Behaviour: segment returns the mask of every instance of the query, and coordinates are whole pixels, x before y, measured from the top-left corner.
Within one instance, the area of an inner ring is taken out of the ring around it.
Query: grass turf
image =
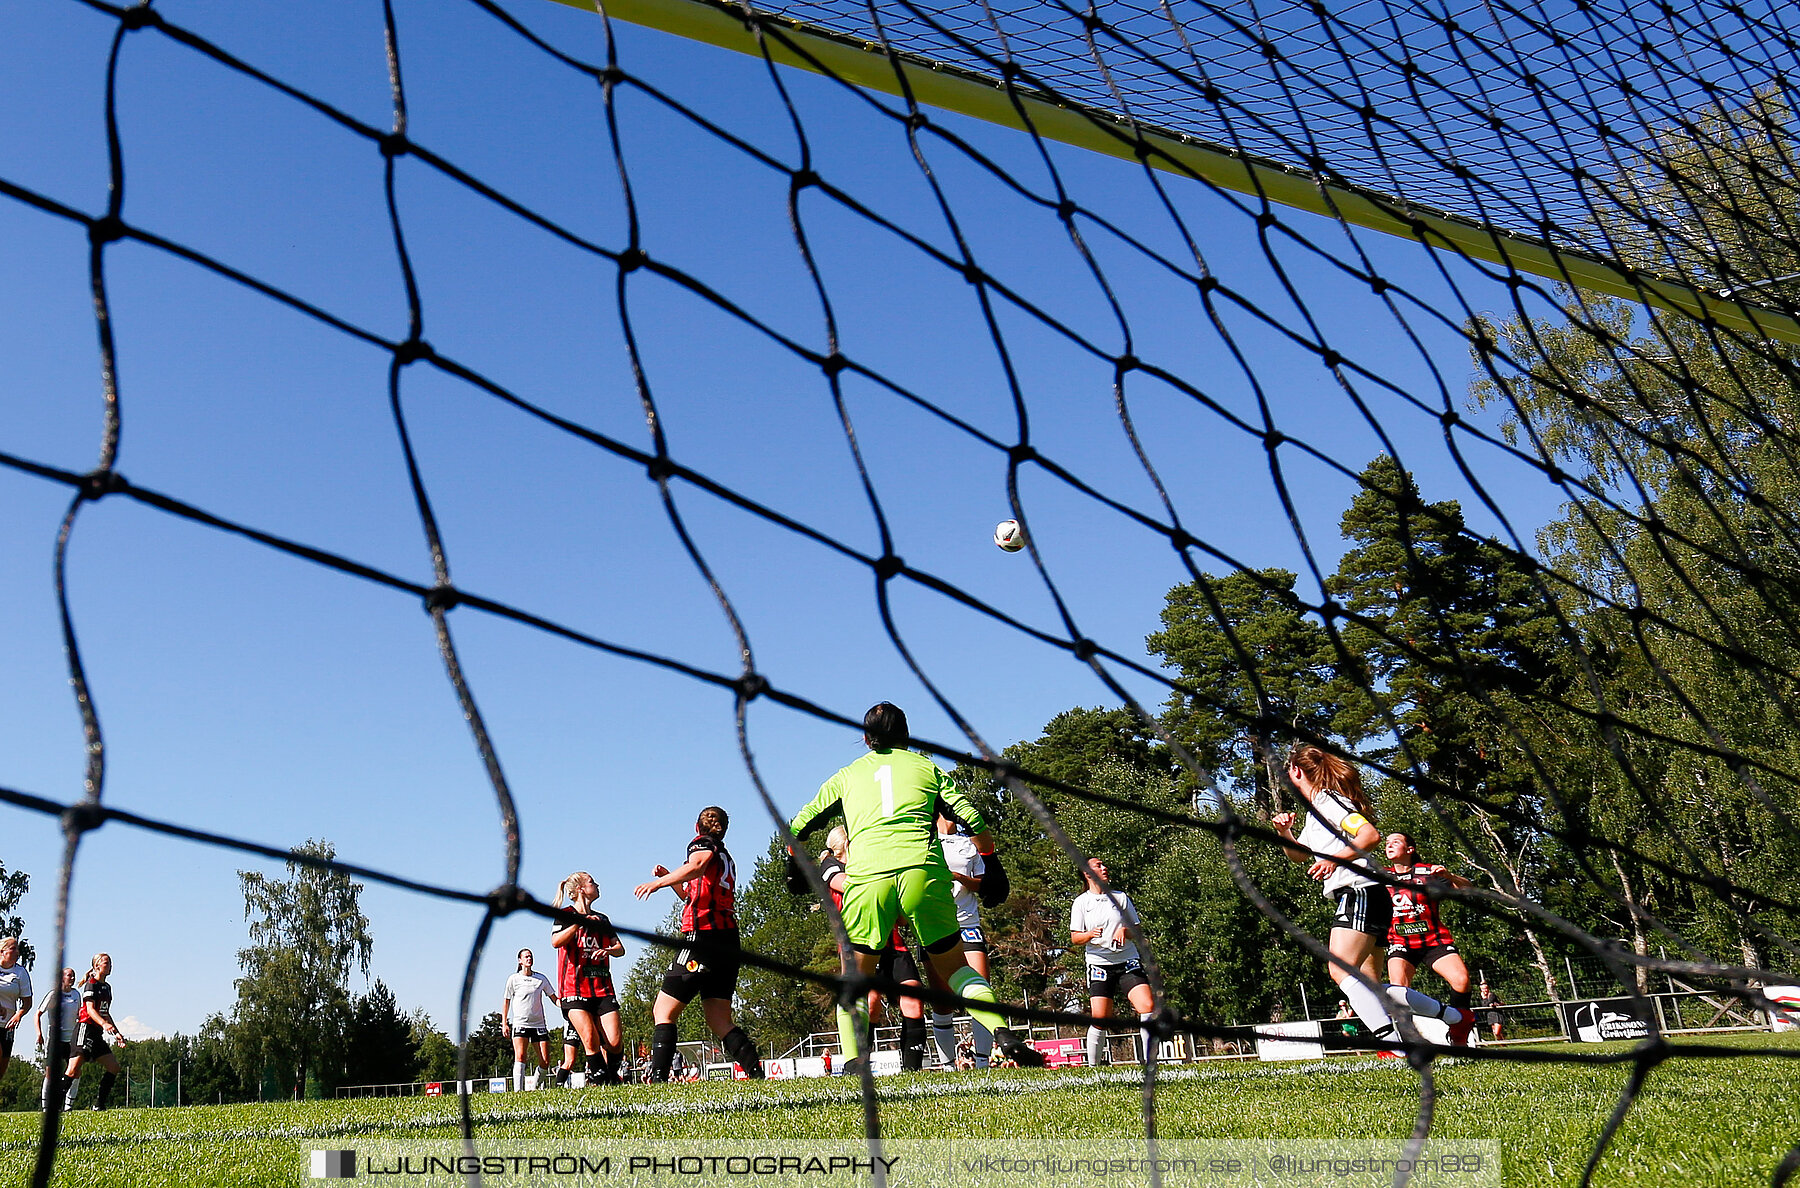
[[[456,1101],[415,1097],[82,1113],[67,1118],[55,1183],[70,1185],[306,1184],[305,1149],[383,1138],[450,1138],[456,1134]],[[1800,1036],[1753,1035],[1695,1041],[1733,1049],[1776,1049],[1787,1056],[1672,1058],[1655,1069],[1599,1168],[1595,1184],[1767,1185],[1778,1162],[1800,1139]],[[512,1144],[565,1144],[578,1140],[708,1138],[819,1140],[860,1136],[863,1114],[855,1082],[841,1079],[774,1083],[722,1083],[479,1096],[472,1101],[481,1139]],[[1165,1068],[1156,1093],[1159,1133],[1167,1139],[1404,1137],[1418,1113],[1419,1077],[1399,1062],[1339,1058],[1319,1065],[1233,1064]],[[1629,1068],[1462,1059],[1437,1064],[1435,1136],[1499,1141],[1507,1186],[1574,1185],[1628,1077]],[[906,1075],[879,1080],[883,1133],[894,1138],[1082,1138],[1143,1135],[1140,1081],[1127,1070]],[[35,1113],[0,1114],[0,1184],[27,1184],[40,1120]],[[1626,1044],[1529,1048],[1534,1056],[1630,1051]]]

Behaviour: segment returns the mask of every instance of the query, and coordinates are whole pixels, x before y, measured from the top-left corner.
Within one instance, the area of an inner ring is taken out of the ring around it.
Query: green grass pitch
[[[68,1118],[55,1183],[67,1185],[319,1184],[307,1178],[305,1147],[349,1147],[383,1138],[450,1138],[456,1133],[454,1099],[356,1100],[81,1113]],[[1781,1050],[1789,1057],[1671,1059],[1656,1069],[1602,1164],[1596,1184],[1766,1185],[1776,1165],[1800,1136],[1800,1036],[1752,1035],[1704,1042]],[[787,1139],[853,1138],[861,1134],[862,1109],[855,1082],[840,1079],[777,1083],[729,1083],[479,1096],[473,1102],[483,1140],[551,1144],[583,1140],[684,1138]],[[1165,1068],[1157,1095],[1160,1134],[1169,1139],[1402,1137],[1411,1130],[1418,1106],[1417,1075],[1393,1062],[1340,1057],[1322,1065],[1216,1064]],[[1437,1065],[1437,1137],[1499,1141],[1506,1186],[1574,1185],[1625,1080],[1628,1068],[1449,1060]],[[1093,1138],[1099,1135],[1142,1136],[1139,1081],[1129,1070],[914,1075],[879,1079],[883,1133],[894,1138]],[[28,1184],[39,1119],[35,1113],[0,1114],[0,1184]]]

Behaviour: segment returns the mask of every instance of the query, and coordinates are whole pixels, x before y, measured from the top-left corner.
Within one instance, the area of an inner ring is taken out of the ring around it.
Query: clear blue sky
[[[107,803],[279,847],[328,837],[345,860],[482,891],[501,881],[502,845],[493,797],[417,601],[115,498],[83,511],[70,548],[71,605],[107,746]],[[134,483],[421,583],[431,571],[387,404],[385,354],[168,255],[126,242],[106,251],[125,427],[118,469]],[[621,924],[654,927],[673,900],[631,901],[630,886],[681,856],[697,808],[719,802],[735,814],[730,842],[748,866],[772,830],[737,751],[729,696],[676,675],[556,640],[463,608],[450,616],[461,659],[521,810],[525,885],[546,900],[569,870],[590,869]],[[457,585],[595,636],[720,672],[737,670],[733,640],[642,471],[423,366],[404,376],[404,403]],[[407,312],[373,145],[148,30],[129,38],[118,79],[128,222],[228,262],[386,337],[403,337]],[[626,360],[613,269],[404,159],[398,201],[433,346],[553,412],[641,447],[650,441]],[[866,553],[879,549],[821,373],[686,292],[641,272],[628,282],[627,309],[677,459]],[[622,249],[624,210],[597,88],[522,44],[471,5],[398,2],[412,139],[583,236]],[[760,669],[776,684],[853,718],[880,698],[906,706],[919,735],[967,746],[905,668],[880,624],[867,570],[690,488],[676,488],[681,515],[745,621]],[[247,857],[111,826],[83,842],[72,901],[71,954],[113,953],[119,1016],[171,1033],[230,1006],[245,929],[236,873]],[[787,223],[786,180],[630,89],[618,98],[625,157],[650,254],[689,271],[771,327],[822,350],[824,318]],[[1003,440],[1017,439],[1012,407],[970,285],[813,193],[801,209],[849,356]],[[94,466],[101,436],[100,376],[82,227],[0,198],[0,451],[76,471]],[[846,400],[901,556],[1025,621],[1058,632],[1052,601],[1027,556],[1001,554],[988,537],[1007,507],[1002,456],[864,380],[850,380]],[[67,489],[0,466],[0,785],[66,801],[79,796],[85,754],[58,631],[50,565]],[[92,214],[105,209],[104,63],[113,23],[76,3],[9,5],[0,23],[0,178]],[[1113,701],[1085,666],[916,586],[893,585],[895,621],[918,660],[996,749],[1031,736],[1059,710]],[[1186,395],[1140,375],[1126,389],[1137,425],[1190,530],[1248,564],[1299,565],[1260,447]],[[1052,577],[1083,632],[1137,658],[1170,586],[1186,576],[1164,541],[1032,470],[1020,494]],[[157,11],[371,125],[391,121],[378,2],[162,5]],[[1109,351],[1125,349],[1105,300],[1060,225],[939,142],[926,141],[931,161],[983,266]],[[1100,490],[1154,514],[1153,495],[1118,424],[1108,369],[1011,308],[999,318],[1031,410],[1033,443]],[[824,80],[785,73],[822,176],[934,244],[951,242],[899,128]],[[1252,396],[1192,291],[1091,225],[1083,230],[1126,309],[1135,351],[1254,420]],[[617,25],[622,66],[789,164],[799,161],[794,133],[760,61]],[[448,1029],[477,913],[371,885],[375,976]],[[1227,311],[1283,428],[1359,470],[1381,447],[1325,368],[1239,311]],[[1297,245],[1276,248],[1332,345],[1435,405],[1430,371],[1380,305]],[[761,777],[788,814],[859,750],[855,733],[760,701],[748,726]],[[1304,330],[1247,218],[1193,184],[1170,183],[1212,269],[1289,329]],[[1057,147],[1050,155],[1074,198],[1178,259],[1182,249],[1152,189],[1132,165]],[[59,836],[51,819],[0,807],[0,860],[34,877],[23,907],[32,941],[49,948]],[[1431,498],[1468,498],[1432,418],[1365,387]],[[1283,452],[1311,541],[1330,565],[1349,484],[1291,450]],[[517,16],[578,58],[604,59],[600,19],[542,0],[514,0]],[[1037,193],[1050,177],[1028,138],[946,117],[946,123]],[[1521,468],[1478,446],[1470,459],[1530,531],[1555,505]],[[1386,274],[1461,317],[1421,250],[1364,236]],[[496,929],[476,1005],[491,1010],[518,945],[547,949],[544,925],[517,917]],[[1470,367],[1457,337],[1414,319],[1457,401]],[[1347,258],[1343,230],[1296,213],[1295,231]],[[1478,309],[1502,300],[1452,269]],[[1163,692],[1126,678],[1153,705]]]

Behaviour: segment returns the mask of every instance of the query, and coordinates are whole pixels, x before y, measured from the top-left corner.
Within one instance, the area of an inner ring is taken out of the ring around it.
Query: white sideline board
[[[1323,1023],[1317,1020],[1298,1021],[1261,1025],[1256,1028],[1258,1060],[1267,1061],[1302,1060],[1322,1060],[1326,1054],[1322,1044],[1306,1041],[1319,1039],[1323,1033]],[[1442,1019],[1414,1016],[1411,1021],[1424,1041],[1439,1045],[1448,1045],[1448,1026]]]
[[[1264,1061],[1305,1060],[1323,1060],[1325,1050],[1320,1043],[1304,1041],[1320,1039],[1323,1025],[1315,1019],[1262,1025],[1256,1028],[1257,1040],[1256,1046],[1258,1059]]]

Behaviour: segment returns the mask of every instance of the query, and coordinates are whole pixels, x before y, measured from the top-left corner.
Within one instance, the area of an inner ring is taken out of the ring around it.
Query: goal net
[[[1625,1064],[1632,1072],[1585,1164],[1591,1177],[1658,1065],[1795,1049],[1672,1039],[1679,1032],[1782,1020],[1772,990],[1797,981],[1800,637],[1800,272],[1791,16],[1774,3],[847,4],[352,2],[267,11],[71,0],[15,21],[12,146],[0,158],[8,415],[0,424],[11,609],[27,646],[7,693],[19,757],[0,782],[10,815],[57,841],[57,962],[133,837],[197,841],[218,869],[330,835],[340,871],[477,922],[459,997],[466,1036],[488,936],[519,913],[549,918],[557,878],[622,846],[615,898],[702,803],[731,807],[742,872],[853,745],[870,702],[901,703],[922,748],[994,809],[1003,845],[1023,855],[1022,899],[995,919],[996,983],[1019,1025],[1076,1037],[1094,1024],[1062,923],[1091,854],[1143,905],[1192,903],[1192,929],[1148,918],[1141,938],[1156,1040],[1182,1059],[1244,1051],[1262,1025],[1327,1015],[1331,909],[1273,824],[1310,811],[1283,758],[1311,745],[1361,771],[1375,824],[1459,876],[1430,893],[1462,938],[1467,969],[1520,1012],[1511,1039],[1636,1038],[1627,1050],[1494,1045],[1451,1050],[1398,1017],[1426,1141],[1443,1059]],[[752,968],[837,994],[835,970],[745,933]],[[1205,930],[1269,938],[1268,951],[1233,966]],[[1160,1070],[1144,1062],[1144,1133],[1154,1139]],[[1356,1057],[1381,1045],[1325,1028],[1321,1048]],[[867,1139],[893,1114],[864,1077]],[[49,1113],[35,1175],[48,1182],[60,1123]],[[992,547],[1002,519],[1024,525],[1024,553]],[[1762,1175],[1800,1155],[1754,1152]]]

